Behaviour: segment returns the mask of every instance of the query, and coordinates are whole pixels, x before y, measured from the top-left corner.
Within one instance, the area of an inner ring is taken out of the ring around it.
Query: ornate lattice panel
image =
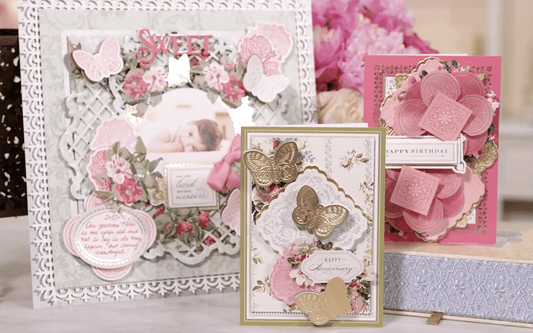
[[[0,184],[0,217],[27,215],[27,202],[25,178],[25,157],[23,149],[23,127],[21,97],[20,65],[18,39],[17,31],[0,29],[0,36],[0,150],[0,165],[1,169]]]

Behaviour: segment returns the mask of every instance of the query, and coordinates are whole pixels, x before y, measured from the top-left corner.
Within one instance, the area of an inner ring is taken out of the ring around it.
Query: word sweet
[[[190,55],[201,55],[205,56],[209,55],[209,39],[213,35],[191,35],[177,34],[157,35],[153,36],[148,29],[140,29],[138,33],[138,38],[143,45],[138,48],[137,52],[137,56],[140,62],[141,67],[145,68],[149,67],[151,63],[159,53],[166,54],[172,49],[173,55],[181,55],[185,54]]]

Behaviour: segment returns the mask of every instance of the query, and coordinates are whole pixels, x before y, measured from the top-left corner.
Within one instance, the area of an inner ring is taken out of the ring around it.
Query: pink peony
[[[162,91],[166,87],[166,83],[165,79],[167,78],[167,74],[164,69],[160,66],[151,67],[150,70],[143,75],[143,79],[148,85],[148,89],[150,92],[157,91]]]
[[[403,44],[403,37],[402,33],[393,31],[390,34],[384,29],[372,24],[368,21],[364,21],[362,25],[356,30],[350,36],[346,50],[344,54],[344,61],[339,62],[339,67],[343,73],[340,78],[340,86],[346,88],[355,89],[364,94],[363,88],[364,86],[364,64],[363,59],[366,54],[401,54],[405,53],[405,48]]]
[[[122,200],[125,204],[130,204],[136,202],[143,193],[141,186],[135,182],[133,178],[126,178],[122,184],[115,184],[115,190],[120,196]]]
[[[209,66],[206,66],[203,70],[208,86],[214,88],[219,91],[222,91],[223,84],[228,83],[230,80],[229,76],[223,66],[216,62],[212,62]]]
[[[438,52],[430,47],[428,42],[424,40],[422,40],[415,32],[412,32],[404,34],[404,44],[406,48],[412,47],[416,49],[419,53],[424,54],[431,54],[438,53]]]
[[[372,23],[376,24],[390,32],[395,31],[404,32],[414,26],[414,13],[410,10],[406,10],[404,6],[404,0],[360,0],[365,9],[362,12]]]
[[[133,74],[125,77],[124,84],[124,91],[134,100],[140,98],[146,91],[147,93],[148,85],[143,79],[143,72],[138,71]]]
[[[241,98],[242,98],[246,96],[246,92],[244,86],[242,82],[237,76],[233,75],[231,75],[229,81],[223,85],[223,91],[225,95],[226,93],[227,98],[234,103],[240,102]]]
[[[209,212],[204,212],[200,214],[199,215],[198,217],[199,225],[202,229],[204,229],[208,226],[209,220]]]
[[[186,221],[181,221],[179,225],[176,228],[176,234],[181,235],[185,234],[185,233],[193,231],[192,230],[192,225],[190,222]]]
[[[337,89],[338,83],[338,78],[340,74],[340,70],[338,64],[342,59],[344,47],[344,40],[342,31],[319,26],[314,26],[313,30],[314,36],[315,73],[317,89],[319,91],[325,91],[333,89]]]
[[[126,178],[132,178],[132,173],[130,169],[130,164],[123,158],[118,155],[113,155],[110,161],[106,162],[106,171],[108,176],[112,178],[113,182],[117,184],[122,184]]]
[[[312,11],[314,31],[315,73],[317,91],[319,92],[349,88],[363,93],[363,70],[364,64],[363,57],[367,54],[402,54],[435,53],[426,42],[420,39],[412,30],[414,22],[413,12],[404,8],[403,0],[312,0]]]
[[[358,26],[358,17],[357,13],[363,9],[360,1],[349,1],[349,2],[341,0],[312,0],[312,18],[314,26],[320,26],[342,31],[343,35],[347,36]]]

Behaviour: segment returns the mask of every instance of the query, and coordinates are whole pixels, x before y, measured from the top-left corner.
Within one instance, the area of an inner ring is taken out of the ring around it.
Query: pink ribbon
[[[225,189],[229,192],[235,188],[240,188],[240,176],[230,167],[234,162],[240,160],[240,135],[236,135],[233,140],[227,154],[219,161],[214,166],[209,175],[207,182],[210,187],[219,192]]]

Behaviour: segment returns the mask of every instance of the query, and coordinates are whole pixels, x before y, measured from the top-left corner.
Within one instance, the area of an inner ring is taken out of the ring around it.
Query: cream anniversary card
[[[357,325],[380,326],[382,310],[384,191],[384,148],[385,130],[377,128],[315,127],[247,127],[242,130],[241,188],[241,325],[270,325],[275,324],[298,325],[310,324]]]

